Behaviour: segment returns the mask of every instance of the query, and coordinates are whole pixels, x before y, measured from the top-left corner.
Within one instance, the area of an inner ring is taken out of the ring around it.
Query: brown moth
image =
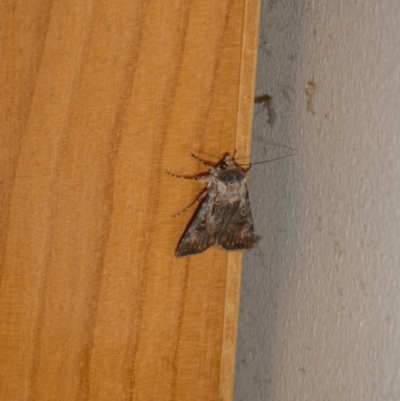
[[[195,201],[181,212],[172,217],[180,215],[195,203],[201,202],[201,204],[181,239],[175,252],[176,257],[187,256],[200,253],[212,246],[216,245],[228,251],[235,250],[240,251],[253,249],[261,237],[254,233],[253,217],[251,213],[247,183],[247,174],[249,170],[242,169],[235,161],[234,157],[227,153],[218,164],[200,159],[193,155],[191,155],[204,164],[211,167],[208,173],[202,174],[192,177],[181,176],[166,172],[170,175],[175,177],[195,180],[207,183],[207,187]]]

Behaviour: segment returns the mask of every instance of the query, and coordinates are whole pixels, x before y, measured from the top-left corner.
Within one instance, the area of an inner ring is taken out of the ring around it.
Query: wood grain
[[[1,94],[1,133],[0,300],[0,400],[232,400],[236,333],[241,270],[241,254],[212,249],[199,256],[175,260],[173,251],[193,211],[175,219],[169,217],[189,204],[202,189],[195,182],[175,180],[164,173],[166,169],[177,173],[194,174],[205,169],[189,156],[191,152],[216,160],[237,148],[239,157],[249,156],[260,0],[81,1],[22,0],[3,2],[0,10],[2,59],[0,64]]]

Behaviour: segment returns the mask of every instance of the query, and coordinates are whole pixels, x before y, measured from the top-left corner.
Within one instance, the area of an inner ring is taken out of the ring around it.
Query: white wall
[[[298,155],[271,163],[253,167],[251,179],[251,198],[256,229],[264,238],[259,248],[245,256],[235,393],[235,401],[279,400],[336,401],[400,400],[400,0],[350,0],[344,1],[266,0],[263,6],[258,73],[257,95],[269,95],[272,100],[256,105],[254,127],[252,161],[260,161],[291,153],[290,146]]]

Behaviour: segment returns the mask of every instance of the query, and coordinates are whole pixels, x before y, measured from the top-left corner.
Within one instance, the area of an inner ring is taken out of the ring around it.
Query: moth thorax
[[[237,182],[243,181],[246,177],[245,173],[242,170],[238,169],[229,169],[227,170],[223,170],[218,173],[218,179],[226,183]]]

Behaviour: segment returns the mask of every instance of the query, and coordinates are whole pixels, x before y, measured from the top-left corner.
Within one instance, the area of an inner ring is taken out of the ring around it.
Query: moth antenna
[[[269,160],[258,162],[252,163],[241,165],[242,166],[250,165],[249,169],[254,165],[268,163],[274,161],[275,161],[286,158],[292,156],[297,155],[296,153],[292,153],[294,154],[287,155],[277,158]]]
[[[203,164],[207,166],[210,166],[215,167],[216,165],[215,163],[202,159],[192,153],[191,152],[191,156]]]
[[[237,153],[237,149],[235,149],[232,157],[233,159],[234,161]]]
[[[199,203],[205,196],[208,193],[205,191],[199,196],[190,204],[181,211],[171,216],[171,218],[175,218],[181,215],[194,205]]]

